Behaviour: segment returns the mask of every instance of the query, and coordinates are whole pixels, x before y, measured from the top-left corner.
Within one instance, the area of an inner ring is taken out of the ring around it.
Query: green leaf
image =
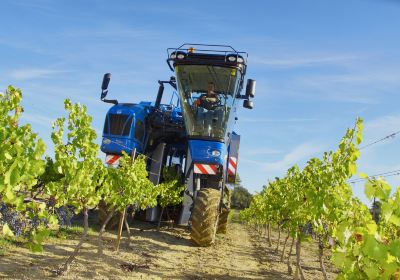
[[[43,246],[40,244],[34,243],[32,242],[28,244],[29,249],[33,252],[36,253],[43,252]]]
[[[362,142],[362,138],[363,139],[361,134],[357,133],[356,138],[356,144],[358,145]]]
[[[372,267],[366,266],[364,269],[364,270],[368,277],[368,279],[378,279],[379,274],[379,270],[377,266],[370,266]]]
[[[2,232],[5,237],[8,237],[13,238],[14,236],[14,234],[9,227],[7,223],[6,222],[3,226]]]
[[[368,233],[372,235],[375,234],[376,230],[377,232],[377,226],[375,222],[373,221],[369,222],[371,223],[366,224],[366,228],[368,229]]]
[[[392,206],[390,202],[383,202],[381,206],[381,214],[384,219],[386,222],[389,221],[390,218],[393,212],[393,204]]]
[[[400,217],[396,215],[391,215],[390,220],[389,218],[389,222],[390,222],[395,225],[399,227],[400,227]]]
[[[25,208],[24,197],[22,196],[20,196],[15,199],[15,205],[16,209],[18,212],[22,212]]]
[[[362,136],[363,124],[363,120],[360,118],[358,118],[356,122],[357,131],[356,136],[356,144],[358,145],[362,142],[363,138]]]
[[[58,224],[58,220],[56,215],[51,215],[49,218],[49,224],[53,225],[57,225]]]
[[[41,230],[37,232],[37,233],[32,236],[32,238],[36,243],[40,244],[48,237],[50,233],[49,230],[43,229],[41,229]]]
[[[13,159],[12,158],[12,156],[6,151],[4,154],[5,158],[9,160]]]
[[[398,258],[399,260],[400,258],[400,239],[395,239],[397,240],[393,240],[389,245],[389,250],[390,254]]]
[[[349,164],[349,169],[350,175],[352,175],[356,174],[357,170],[356,164],[352,162],[350,163]]]
[[[365,240],[366,239],[363,247],[362,250],[363,253],[373,259],[378,261],[382,259],[385,259],[387,255],[387,250],[385,246],[380,243],[371,235],[369,235],[365,236]]]
[[[393,279],[392,277],[397,270],[399,266],[395,261],[393,262],[386,263],[386,262],[382,264],[383,276],[382,274],[381,279]]]
[[[15,186],[19,183],[20,175],[18,168],[15,168],[11,171],[10,176],[10,182],[11,186]]]
[[[336,265],[337,267],[342,268],[347,271],[352,267],[355,262],[356,261],[352,259],[346,254],[348,253],[344,252],[337,251],[332,253],[332,263]]]
[[[386,201],[389,197],[391,192],[391,188],[386,182],[382,180],[378,180],[377,183],[376,182],[378,189],[377,187],[376,197],[380,199],[382,201]]]
[[[39,160],[44,153],[46,149],[46,145],[44,143],[42,139],[39,139],[37,143],[36,148],[34,154],[34,158],[35,160]]]
[[[367,198],[371,200],[375,195],[375,189],[373,185],[369,182],[368,181],[365,185],[365,191],[364,189],[365,194],[367,197]]]
[[[10,204],[14,204],[16,199],[16,196],[12,189],[12,186],[11,188],[10,186],[5,189],[5,193],[4,194],[7,199],[8,200]]]

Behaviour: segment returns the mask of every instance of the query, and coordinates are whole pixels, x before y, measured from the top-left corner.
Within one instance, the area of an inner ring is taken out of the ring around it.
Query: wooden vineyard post
[[[122,234],[123,226],[125,222],[125,217],[127,208],[125,208],[121,213],[120,219],[119,222],[118,230],[117,245],[117,251],[119,251],[120,242]],[[136,153],[136,148],[134,148],[131,155],[131,159],[132,165],[135,159]]]
[[[123,226],[126,212],[126,207],[121,213],[119,223],[118,231],[117,246],[117,251],[119,251],[120,241],[121,239]]]

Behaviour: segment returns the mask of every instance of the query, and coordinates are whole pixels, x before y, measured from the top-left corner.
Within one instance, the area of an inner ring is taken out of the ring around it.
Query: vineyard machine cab
[[[124,150],[128,154],[135,152],[146,156],[148,160],[149,179],[156,185],[162,181],[162,167],[174,165],[185,185],[184,198],[176,220],[180,224],[190,224],[192,241],[201,246],[207,246],[213,243],[216,233],[226,231],[229,208],[229,190],[226,184],[235,182],[240,136],[231,130],[233,123],[236,119],[237,99],[244,99],[243,107],[253,109],[252,99],[255,93],[255,80],[247,80],[245,95],[241,94],[243,88],[247,65],[247,53],[236,51],[233,47],[221,45],[184,44],[180,47],[167,49],[168,56],[167,63],[170,70],[176,74],[166,81],[158,81],[159,89],[155,102],[120,103],[116,100],[106,99],[111,74],[107,73],[103,77],[101,100],[114,105],[109,109],[105,121],[101,149],[106,155],[106,163],[110,165],[118,165],[118,160]],[[161,104],[165,85],[170,85],[174,91],[169,104]],[[146,210],[146,220],[155,221],[159,214],[158,207]]]

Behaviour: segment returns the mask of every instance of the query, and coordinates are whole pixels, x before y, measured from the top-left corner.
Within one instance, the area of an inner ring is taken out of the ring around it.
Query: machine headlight
[[[217,157],[221,155],[220,151],[216,150],[214,150],[211,152],[212,156]]]
[[[182,59],[186,56],[184,54],[180,53],[177,55],[178,60],[179,59]]]
[[[230,62],[235,62],[236,61],[236,57],[234,56],[229,56],[228,59]]]
[[[244,61],[242,57],[238,57],[237,60],[238,63],[243,63]]]
[[[170,55],[171,60],[172,59],[175,59],[176,58],[176,54],[174,53]]]

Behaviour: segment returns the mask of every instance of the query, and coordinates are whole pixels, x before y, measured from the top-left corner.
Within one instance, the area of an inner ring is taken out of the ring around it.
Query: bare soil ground
[[[293,279],[293,275],[289,275],[287,263],[288,255],[291,243],[291,239],[289,239],[287,243],[283,262],[280,261],[281,257],[281,253],[284,245],[286,234],[281,233],[280,246],[277,254],[275,251],[279,234],[275,231],[272,231],[272,246],[268,247],[267,237],[260,237],[260,235],[253,230],[249,229],[248,230],[250,237],[260,263],[268,272],[271,277],[265,279]],[[301,264],[305,278],[306,279],[323,279],[323,275],[321,271],[318,256],[318,247],[317,243],[313,241],[302,242],[301,257]],[[327,273],[328,279],[335,279],[340,271],[332,265],[329,260],[329,250],[327,249],[326,255],[324,259],[324,262]],[[295,266],[296,258],[295,244],[294,244],[291,256],[291,266],[294,275],[296,268]]]
[[[293,279],[288,273],[286,264],[279,262],[279,256],[273,252],[276,242],[272,247],[268,247],[265,239],[259,237],[250,229],[239,223],[230,223],[227,235],[219,235],[214,245],[206,248],[195,247],[190,240],[189,232],[184,228],[162,228],[159,233],[152,224],[137,222],[132,227],[132,235],[130,247],[125,237],[122,241],[120,251],[115,252],[116,232],[108,232],[105,236],[105,246],[104,255],[97,255],[97,233],[91,233],[82,248],[76,260],[71,267],[70,271],[58,279],[235,279]],[[45,244],[45,253],[31,253],[28,249],[18,246],[13,246],[7,249],[0,257],[0,279],[54,279],[54,270],[63,263],[78,242],[80,235],[70,235],[66,238],[52,238]],[[303,262],[306,279],[322,279],[322,274],[319,270],[315,244],[305,244],[303,252]],[[332,271],[328,265],[329,279],[334,279],[336,275]],[[276,239],[276,233],[272,236]]]

